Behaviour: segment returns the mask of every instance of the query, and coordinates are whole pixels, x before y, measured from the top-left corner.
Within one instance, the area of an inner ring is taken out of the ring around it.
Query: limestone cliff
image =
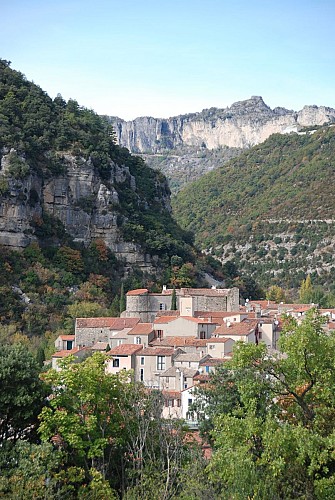
[[[143,252],[140,245],[132,241],[126,241],[119,224],[128,218],[120,216],[120,203],[118,190],[129,189],[138,197],[136,180],[127,166],[120,166],[114,162],[110,162],[110,177],[104,181],[94,167],[90,158],[88,160],[65,153],[61,159],[65,167],[65,174],[51,177],[38,175],[32,170],[22,178],[16,178],[10,174],[10,156],[17,153],[7,150],[1,160],[0,180],[7,182],[6,192],[0,198],[0,244],[17,249],[24,247],[38,238],[36,229],[42,224],[43,213],[47,213],[55,220],[61,221],[66,231],[74,240],[87,246],[93,240],[98,238],[103,239],[109,248],[115,253],[116,257],[123,259],[128,264],[136,265],[144,271],[152,272],[157,259]],[[164,209],[170,211],[169,189],[163,181],[160,187],[162,196],[161,202]],[[26,159],[21,156],[20,161],[30,167]],[[132,212],[136,214],[136,205]]]
[[[201,112],[164,119],[148,117],[141,117],[131,121],[127,121],[117,118],[110,119],[114,126],[119,144],[128,148],[131,152],[140,153],[157,153],[164,150],[178,148],[185,146],[205,147],[210,150],[223,146],[227,146],[231,148],[246,148],[262,142],[273,133],[285,133],[299,130],[302,126],[322,125],[326,122],[335,122],[335,110],[327,107],[305,106],[301,111],[297,112],[283,108],[272,109],[266,105],[261,97],[254,96],[247,100],[234,103],[231,107],[223,109],[212,108]]]

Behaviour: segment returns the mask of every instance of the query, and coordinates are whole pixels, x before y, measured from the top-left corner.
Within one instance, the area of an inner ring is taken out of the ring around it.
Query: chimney
[[[163,285],[162,290],[162,292],[166,292],[167,288],[167,286],[165,285]]]

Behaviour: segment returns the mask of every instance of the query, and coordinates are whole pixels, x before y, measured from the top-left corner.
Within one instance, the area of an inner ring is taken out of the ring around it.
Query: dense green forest
[[[286,318],[279,345],[285,355],[268,353],[265,344],[236,344],[232,361],[217,366],[208,383],[195,389],[197,396],[192,410],[198,414],[201,435],[212,450],[211,458],[203,456],[202,444],[197,435],[189,431],[184,422],[173,419],[162,420],[163,394],[132,381],[132,371],[111,375],[105,372],[105,354],[98,353],[77,364],[69,357],[63,362],[61,371],[50,370],[40,375],[36,361],[23,345],[3,346],[0,352],[0,497],[8,499],[88,499],[105,500],[115,498],[134,499],[233,500],[273,500],[297,498],[318,500],[334,498],[335,491],[334,430],[335,415],[334,334],[325,335],[322,325],[325,320],[312,309],[300,326],[292,319]]]
[[[288,288],[297,288],[307,272],[311,273],[314,282],[331,288],[334,282],[333,248],[335,240],[335,224],[333,218],[335,199],[330,180],[335,172],[335,127],[331,125],[312,131],[306,130],[304,134],[274,135],[261,144],[250,149],[221,168],[207,174],[181,191],[173,200],[174,214],[181,226],[194,232],[197,245],[224,260],[234,260],[243,271],[252,276],[264,286],[278,284]]]

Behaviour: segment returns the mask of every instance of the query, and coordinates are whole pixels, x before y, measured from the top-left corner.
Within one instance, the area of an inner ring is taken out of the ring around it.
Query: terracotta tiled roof
[[[221,311],[195,311],[194,316],[198,318],[213,318],[217,319],[219,318],[223,318],[240,315],[245,313],[238,311],[233,312]]]
[[[150,343],[153,346],[162,346],[181,347],[186,346],[201,347],[205,347],[207,343],[207,339],[199,339],[195,337],[190,337],[175,336],[171,337],[166,337],[162,339],[156,339]]]
[[[151,323],[139,323],[127,333],[129,334],[127,335],[139,335],[139,334],[143,335],[147,335],[153,332],[153,324]]]
[[[174,353],[174,349],[173,348],[163,347],[148,347],[142,349],[141,352],[137,353],[137,355],[146,356],[169,356],[173,354]]]
[[[108,350],[107,355],[132,355],[136,353],[141,350],[142,350],[143,346],[144,345],[138,344],[123,344],[113,348],[109,351]]]
[[[111,327],[114,322],[117,318],[113,317],[96,317],[94,318],[77,318],[76,321],[76,328],[102,328]]]
[[[206,339],[206,343],[225,343],[232,339],[220,337],[212,337],[208,339]]]
[[[148,289],[144,289],[146,288],[142,289],[136,289],[128,291],[126,295],[130,296],[143,295],[147,293],[148,293]]]
[[[162,393],[165,399],[180,399],[181,397],[181,393],[180,391],[164,390],[163,389]]]
[[[130,318],[108,317],[99,317],[95,318],[76,318],[76,328],[109,328],[112,330],[120,330],[127,327],[132,328],[140,321],[140,318]]]
[[[69,350],[61,350],[56,352],[51,356],[54,358],[63,358],[65,357],[76,353],[80,350],[83,350],[78,347],[74,347],[73,349]]]
[[[159,324],[170,323],[172,321],[176,320],[178,316],[169,316],[165,315],[165,316],[158,317],[154,320],[154,324]]]
[[[239,322],[234,323],[230,323],[230,326],[227,326],[227,323],[223,324],[216,329],[214,333],[216,335],[226,335],[233,336],[237,335],[239,336],[248,335],[253,332],[254,332],[259,321],[255,319],[256,320],[248,320],[250,319]]]
[[[64,341],[74,341],[75,339],[75,335],[60,335],[59,338]]]
[[[249,304],[256,305],[260,305],[261,307],[265,309],[268,308],[276,308],[278,305],[279,304],[274,301],[264,300],[256,300],[252,301],[249,301]]]
[[[111,330],[122,330],[125,328],[132,328],[140,322],[140,318],[139,317],[137,318],[115,318],[115,320],[112,326],[111,325]]]
[[[106,342],[97,341],[91,348],[91,350],[104,351],[105,351],[107,347],[109,344]]]

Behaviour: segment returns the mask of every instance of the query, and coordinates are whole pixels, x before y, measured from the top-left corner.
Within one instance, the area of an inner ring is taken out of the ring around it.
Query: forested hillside
[[[180,228],[171,217],[169,191],[166,180],[162,174],[151,169],[141,160],[115,144],[113,131],[109,124],[92,111],[82,107],[73,98],[66,102],[59,95],[53,100],[37,85],[26,80],[23,74],[12,69],[7,61],[0,60],[0,242],[5,246],[0,246],[0,342],[23,342],[43,358],[52,352],[54,338],[61,332],[73,333],[73,320],[76,316],[118,315],[123,306],[123,295],[128,289],[144,286],[154,289],[173,279],[179,284],[195,284],[198,278],[191,235]],[[147,266],[142,269],[136,259],[141,252]],[[127,261],[127,250],[133,262]]]
[[[174,213],[178,221],[185,229],[194,231],[198,245],[223,261],[234,259],[240,267],[266,286],[275,283],[289,287],[298,287],[307,272],[312,273],[313,281],[331,287],[335,276],[333,257],[335,238],[335,221],[334,217],[335,199],[331,182],[335,169],[335,127],[331,125],[307,131],[301,134],[273,135],[263,143],[250,149],[221,168],[208,174],[183,190],[173,200]]]

